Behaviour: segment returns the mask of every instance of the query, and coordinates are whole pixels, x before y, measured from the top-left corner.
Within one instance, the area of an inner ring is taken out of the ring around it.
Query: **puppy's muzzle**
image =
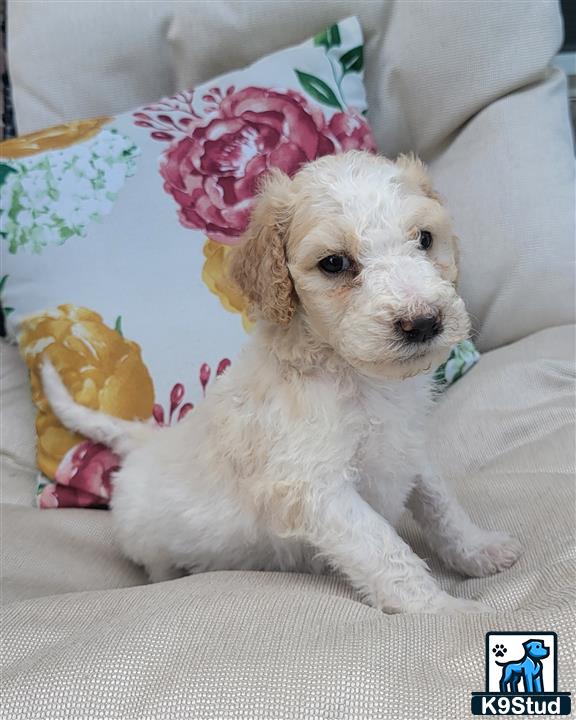
[[[423,315],[415,317],[411,319],[402,319],[397,321],[395,325],[398,332],[404,341],[411,343],[424,343],[428,342],[441,333],[443,328],[440,313],[437,314]]]

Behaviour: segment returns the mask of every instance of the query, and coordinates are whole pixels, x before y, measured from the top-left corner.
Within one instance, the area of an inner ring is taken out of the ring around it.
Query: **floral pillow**
[[[41,355],[48,355],[78,402],[120,417],[171,425],[183,419],[230,364],[251,329],[243,296],[227,281],[225,269],[229,248],[237,243],[248,221],[259,179],[273,166],[293,175],[302,164],[322,155],[354,149],[376,150],[365,116],[366,102],[363,80],[363,40],[358,20],[350,17],[302,44],[263,58],[248,68],[216,78],[209,83],[123,115],[72,122],[0,144],[0,236],[3,269],[0,288],[9,337],[17,341],[30,373],[33,399],[37,408],[37,460],[40,473],[38,500],[40,507],[107,507],[112,490],[110,480],[119,460],[109,449],[64,429],[45,401],[37,371]]]

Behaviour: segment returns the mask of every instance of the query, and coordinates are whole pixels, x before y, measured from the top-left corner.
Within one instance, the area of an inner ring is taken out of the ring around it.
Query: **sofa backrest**
[[[461,290],[470,311],[481,350],[502,345],[543,328],[574,321],[574,168],[564,77],[548,65],[562,42],[562,24],[558,6],[553,2],[503,0],[499,3],[414,0],[335,0],[291,3],[278,0],[222,0],[155,2],[120,0],[110,2],[10,0],[8,7],[8,58],[19,134],[78,117],[117,113],[254,61],[263,54],[300,41],[340,18],[356,13],[364,29],[369,117],[382,153],[391,156],[413,149],[430,164],[432,174],[453,215],[462,246]]]

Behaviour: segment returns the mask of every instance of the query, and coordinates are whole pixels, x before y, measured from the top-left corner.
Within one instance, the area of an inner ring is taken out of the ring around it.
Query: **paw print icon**
[[[493,654],[494,653],[495,657],[504,657],[504,656],[507,652],[507,648],[502,644],[496,644],[492,649]]]

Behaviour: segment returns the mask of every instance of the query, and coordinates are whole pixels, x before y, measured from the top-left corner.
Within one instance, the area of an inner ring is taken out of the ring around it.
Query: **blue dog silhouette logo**
[[[524,693],[543,693],[542,675],[543,671],[542,659],[550,656],[550,648],[545,646],[540,639],[531,639],[522,643],[524,650],[523,657],[516,661],[503,662],[495,661],[497,665],[502,666],[502,673],[499,684],[501,693],[511,693],[516,694],[522,691],[518,688],[522,681]],[[496,657],[500,653],[504,654],[507,649],[502,644],[493,648]]]
[[[486,671],[486,688],[484,692],[473,692],[471,707],[473,715],[565,715],[570,713],[571,702],[570,693],[557,691],[557,668],[558,662],[557,637],[555,632],[511,632],[487,632],[486,637],[485,653]]]

